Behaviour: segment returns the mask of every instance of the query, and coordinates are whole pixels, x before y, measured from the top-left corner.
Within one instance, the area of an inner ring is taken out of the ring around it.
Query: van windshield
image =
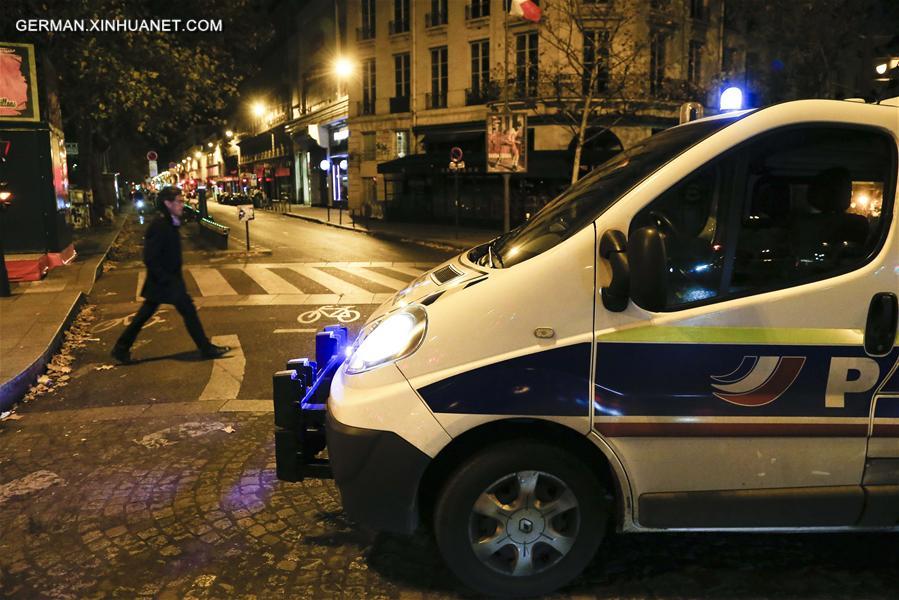
[[[696,143],[739,119],[747,113],[741,113],[733,116],[694,122],[666,130],[617,155],[585,176],[549,203],[528,222],[486,245],[474,249],[468,254],[471,260],[482,265],[496,267],[510,267],[542,253],[570,237],[597,218],[620,197],[654,171]]]

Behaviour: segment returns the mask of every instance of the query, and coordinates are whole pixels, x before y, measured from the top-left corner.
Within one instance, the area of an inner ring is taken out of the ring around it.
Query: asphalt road
[[[446,252],[416,245],[387,241],[364,234],[327,226],[263,210],[255,210],[255,219],[250,222],[250,244],[258,244],[270,249],[274,260],[323,261],[421,261],[440,262],[450,255]],[[213,202],[208,204],[209,213],[218,222],[231,227],[231,248],[242,249],[246,241],[245,224],[238,221],[238,207],[222,205]],[[346,223],[350,222],[346,213]]]
[[[107,353],[136,307],[140,227],[131,227],[119,247],[113,268],[101,279],[43,383],[12,419],[0,422],[0,598],[455,598],[467,595],[443,565],[430,532],[408,537],[372,533],[345,519],[333,481],[280,482],[275,478],[270,376],[288,359],[311,353],[314,330],[342,315],[355,331],[396,282],[444,259],[445,254],[263,213],[256,224],[276,254],[250,256],[193,251],[187,243],[187,280],[209,335],[236,348],[225,360],[201,361],[175,310],[168,306],[144,329],[134,349],[137,365],[115,367]],[[744,599],[895,598],[899,582],[895,535],[802,535],[645,534],[611,536],[586,574],[555,597]]]

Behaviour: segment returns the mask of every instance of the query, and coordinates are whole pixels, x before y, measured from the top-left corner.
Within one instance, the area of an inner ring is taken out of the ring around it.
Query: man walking
[[[132,321],[119,338],[110,354],[123,365],[133,363],[130,353],[130,349],[144,324],[148,321],[162,303],[174,305],[184,320],[187,330],[203,356],[207,358],[217,358],[230,351],[230,347],[214,345],[206,336],[191,297],[188,295],[182,273],[182,259],[179,230],[184,206],[184,199],[180,190],[174,187],[165,187],[158,193],[157,206],[161,213],[148,227],[145,237],[144,258],[147,274],[141,295],[145,300]]]

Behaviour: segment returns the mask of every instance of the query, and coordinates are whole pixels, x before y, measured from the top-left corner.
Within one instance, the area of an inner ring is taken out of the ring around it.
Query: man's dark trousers
[[[196,308],[190,296],[186,295],[172,303],[181,315],[188,331],[194,342],[201,351],[210,345],[198,316]],[[132,321],[126,328],[115,345],[126,349],[130,349],[144,324],[149,320],[159,307],[161,303],[145,300]]]

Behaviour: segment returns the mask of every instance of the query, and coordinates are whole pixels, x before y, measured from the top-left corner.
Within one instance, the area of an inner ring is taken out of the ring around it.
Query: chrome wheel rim
[[[561,479],[541,471],[520,471],[500,477],[480,494],[473,505],[469,521],[469,538],[474,555],[485,565],[493,570],[510,576],[521,577],[532,575],[553,567],[569,553],[575,542],[580,525],[580,508],[576,496]]]

